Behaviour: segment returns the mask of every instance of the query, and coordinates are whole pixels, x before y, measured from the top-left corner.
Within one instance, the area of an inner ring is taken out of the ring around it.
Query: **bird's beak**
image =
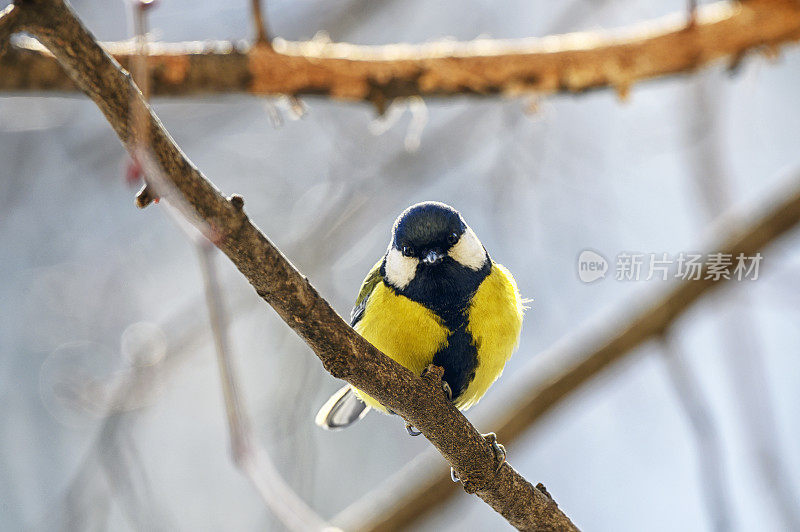
[[[438,263],[444,258],[444,254],[439,252],[435,250],[431,250],[423,257],[422,262],[428,265],[432,265]]]

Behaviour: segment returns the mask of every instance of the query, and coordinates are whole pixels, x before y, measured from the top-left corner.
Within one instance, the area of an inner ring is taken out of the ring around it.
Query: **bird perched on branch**
[[[416,374],[421,374],[431,363],[444,368],[443,385],[456,406],[463,411],[477,403],[500,374],[518,344],[524,309],[514,278],[506,268],[492,260],[474,232],[455,209],[440,202],[423,202],[407,208],[396,220],[387,252],[373,267],[363,282],[351,315],[351,326],[378,349]],[[347,427],[365,415],[371,408],[387,413],[387,409],[370,396],[348,385],[332,396],[316,415],[316,423],[323,428],[332,430]],[[412,426],[406,425],[410,434],[417,435]]]

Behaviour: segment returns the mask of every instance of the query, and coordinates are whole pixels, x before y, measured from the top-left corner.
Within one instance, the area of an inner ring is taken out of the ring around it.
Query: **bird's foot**
[[[452,401],[453,397],[453,393],[452,389],[448,383],[443,377],[444,373],[442,368],[434,365],[435,364],[431,364],[421,372],[421,377],[426,378],[430,373],[434,373],[436,380],[441,380],[441,386],[449,400]]]
[[[453,397],[452,389],[451,388],[447,381],[442,380],[442,387],[449,400],[452,401]]]
[[[405,425],[406,430],[410,436],[418,436],[422,434],[421,431],[417,431],[412,424],[407,422]],[[446,381],[442,381],[442,387],[449,400],[452,400],[452,391],[449,385]]]
[[[421,431],[417,431],[411,423],[405,423],[405,428],[408,434],[415,437],[421,435],[422,433]]]
[[[506,460],[506,452],[505,448],[502,444],[498,443],[496,434],[494,432],[490,432],[485,434],[482,434],[483,438],[487,440],[492,447],[496,458],[499,463],[497,467],[495,472],[498,472],[503,465],[505,464]]]
[[[495,475],[499,471],[506,462],[506,452],[505,448],[502,444],[498,443],[496,434],[492,432],[488,433],[481,435],[492,447],[496,459],[499,463],[495,471]],[[451,480],[456,483],[461,481],[460,480],[452,466],[450,472],[451,476]]]
[[[450,386],[446,381],[442,380],[441,382],[442,388],[448,398],[448,400],[452,401],[453,395],[452,390]],[[418,436],[422,434],[421,431],[416,430],[411,423],[406,422],[405,426],[406,430],[410,436]],[[421,376],[425,376],[433,366],[432,364],[422,372]]]

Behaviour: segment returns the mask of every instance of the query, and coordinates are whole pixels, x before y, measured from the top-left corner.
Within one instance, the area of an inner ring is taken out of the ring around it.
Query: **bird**
[[[422,374],[431,363],[443,368],[442,386],[457,408],[465,411],[477,403],[501,374],[506,363],[518,346],[525,308],[514,277],[507,268],[493,261],[473,230],[455,208],[440,202],[426,201],[408,207],[395,219],[387,251],[368,273],[361,286],[351,316],[350,325],[376,348],[417,375]],[[388,414],[393,413],[375,399],[347,384],[336,392],[320,409],[315,419],[316,424],[327,430],[343,429],[362,419],[371,409]],[[405,427],[411,435],[419,435],[408,422]]]

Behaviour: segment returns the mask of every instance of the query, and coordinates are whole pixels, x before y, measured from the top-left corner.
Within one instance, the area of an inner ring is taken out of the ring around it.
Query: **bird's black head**
[[[411,206],[400,214],[393,227],[392,240],[383,265],[384,277],[392,287],[413,299],[451,299],[461,294],[472,294],[485,275],[490,263],[488,255],[472,229],[466,224],[459,212],[447,205],[437,202],[425,202]]]
[[[403,256],[416,258],[426,265],[434,265],[442,261],[446,256],[447,251],[456,244],[467,227],[458,211],[447,205],[436,202],[425,202],[411,206],[402,213],[395,222],[393,233],[392,247],[400,251]]]

